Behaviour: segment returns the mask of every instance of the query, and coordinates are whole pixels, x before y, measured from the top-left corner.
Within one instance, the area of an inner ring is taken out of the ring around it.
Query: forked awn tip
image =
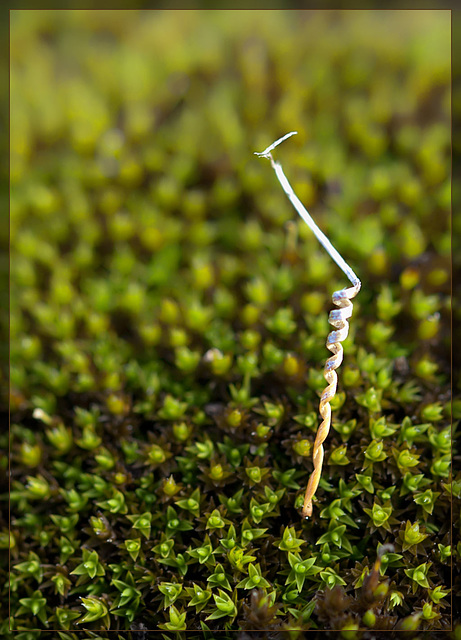
[[[286,134],[277,140],[268,147],[262,152],[258,153],[259,152],[254,152],[255,155],[262,157],[269,157],[271,151],[285,140],[290,137],[298,133],[297,131],[293,131]]]

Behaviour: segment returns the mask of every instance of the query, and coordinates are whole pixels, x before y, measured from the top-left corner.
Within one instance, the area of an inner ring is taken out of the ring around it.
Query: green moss
[[[360,12],[53,12],[11,12],[11,535],[5,509],[0,524],[0,548],[11,548],[11,619],[8,612],[8,562],[0,559],[1,620],[0,633],[6,637],[38,638],[44,629],[58,629],[62,640],[86,637],[140,638],[146,629],[212,639],[217,631],[240,632],[243,640],[260,629],[295,639],[305,630],[338,630],[345,639],[388,630],[436,631],[450,628],[450,562],[460,563],[460,550],[450,547],[450,493],[457,523],[461,477],[450,477],[450,240],[449,15],[445,12],[388,13]],[[313,519],[302,520],[300,514],[319,417],[331,295],[347,283],[285,198],[270,169],[251,154],[293,128],[300,134],[277,151],[297,194],[362,280],[347,338]],[[454,420],[460,417],[458,397],[453,404]]]

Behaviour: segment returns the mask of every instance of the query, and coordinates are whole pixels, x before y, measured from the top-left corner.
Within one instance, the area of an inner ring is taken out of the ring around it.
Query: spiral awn
[[[295,194],[284,173],[280,164],[274,161],[271,152],[280,143],[298,132],[290,132],[273,143],[262,152],[255,155],[270,159],[273,168],[282,187],[298,213],[308,225],[332,258],[342,270],[354,286],[334,292],[332,296],[333,303],[339,308],[331,311],[329,315],[329,322],[336,330],[330,332],[328,336],[326,346],[333,354],[325,363],[324,376],[328,383],[320,398],[319,411],[323,419],[318,429],[313,448],[313,457],[314,469],[311,475],[306,489],[302,513],[305,518],[312,516],[312,500],[320,480],[324,454],[323,444],[329,432],[331,424],[331,409],[330,402],[336,393],[337,385],[337,374],[335,370],[340,366],[343,358],[343,349],[341,342],[345,340],[348,334],[349,325],[348,320],[351,316],[353,307],[351,300],[359,291],[361,287],[361,282],[316,224]]]

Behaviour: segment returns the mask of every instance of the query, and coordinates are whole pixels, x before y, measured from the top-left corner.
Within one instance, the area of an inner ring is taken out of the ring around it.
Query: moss
[[[339,630],[343,638],[366,638],[381,630],[437,631],[450,629],[450,597],[459,595],[459,578],[450,584],[450,562],[460,563],[460,548],[451,549],[449,293],[449,18],[446,12],[393,13],[355,12],[12,12],[11,85],[11,536],[5,509],[0,524],[0,548],[11,548],[11,621],[8,617],[8,561],[0,559],[1,631],[6,637],[37,638],[44,629],[59,629],[62,640],[85,637],[143,638],[151,628],[167,639],[190,629],[190,637],[212,638],[218,629],[245,640],[264,628],[277,639],[300,637],[302,630]],[[351,321],[313,520],[301,520],[300,513],[317,425],[331,294],[347,283],[290,207],[268,167],[251,154],[294,127],[301,133],[279,149],[287,175],[321,227],[360,276],[363,284]],[[460,475],[453,482],[454,518],[459,525]],[[460,415],[458,398],[453,405],[455,421]]]

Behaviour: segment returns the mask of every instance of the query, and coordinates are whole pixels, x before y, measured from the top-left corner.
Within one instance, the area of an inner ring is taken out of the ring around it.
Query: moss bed
[[[1,634],[19,640],[52,637],[123,638],[171,637],[188,630],[187,638],[298,638],[306,630],[339,630],[345,639],[375,638],[394,629],[433,634],[451,628],[452,598],[461,595],[459,580],[451,581],[452,561],[459,562],[461,547],[450,548],[451,490],[453,486],[453,523],[459,523],[460,474],[451,479],[451,410],[455,430],[461,406],[450,394],[450,13],[446,11],[378,12],[238,11],[13,11],[11,17],[11,535],[8,531],[8,487],[4,486],[0,546],[11,551],[10,586],[7,553],[0,559]],[[349,284],[286,199],[267,161],[252,155],[294,128],[300,132],[275,152],[300,199],[362,280],[344,350],[322,478],[310,520],[299,515],[312,464],[312,444],[318,424],[332,292]],[[0,445],[8,452],[8,434],[2,434]]]

